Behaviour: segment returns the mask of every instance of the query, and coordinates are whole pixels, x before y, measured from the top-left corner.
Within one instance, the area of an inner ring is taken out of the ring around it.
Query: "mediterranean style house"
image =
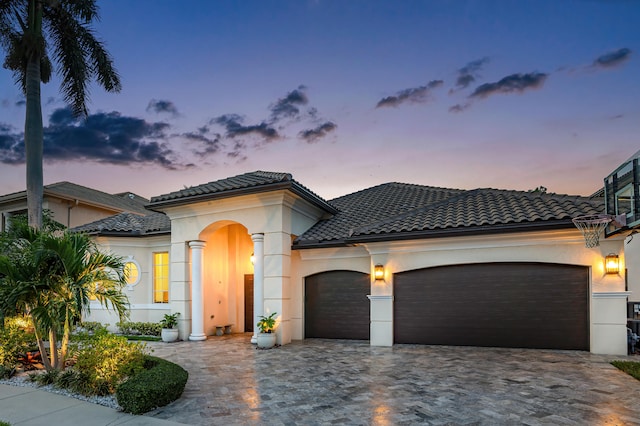
[[[306,338],[361,339],[379,347],[402,343],[566,349],[608,354],[627,354],[627,298],[633,294],[640,301],[640,283],[626,279],[625,251],[637,245],[622,233],[613,233],[593,248],[586,248],[583,236],[571,221],[574,217],[604,213],[605,197],[598,193],[590,197],[491,189],[460,190],[399,183],[387,183],[326,201],[286,173],[256,171],[153,197],[142,210],[131,205],[140,198],[117,195],[128,203],[116,213],[73,228],[91,235],[102,248],[126,258],[129,283],[125,290],[131,303],[131,321],[159,321],[165,313],[179,312],[181,339],[204,340],[226,326],[234,332],[254,332],[258,316],[276,313],[278,320],[277,336],[279,345]],[[119,319],[96,304],[91,307],[91,319],[113,324]],[[619,270],[606,272],[604,259],[610,254],[617,255]],[[6,196],[0,198],[0,211],[4,210]]]

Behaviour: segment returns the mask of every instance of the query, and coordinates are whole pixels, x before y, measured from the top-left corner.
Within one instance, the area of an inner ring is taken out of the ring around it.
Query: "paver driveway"
[[[399,425],[420,423],[431,424],[577,424],[640,424],[640,382],[615,369],[608,362],[619,357],[598,356],[583,352],[488,348],[400,345],[391,348],[371,347],[368,342],[312,339],[269,350],[257,350],[250,344],[248,334],[209,338],[206,342],[153,343],[154,354],[178,363],[190,372],[189,380],[182,399],[146,415],[193,425],[266,424],[272,425],[357,424]]]

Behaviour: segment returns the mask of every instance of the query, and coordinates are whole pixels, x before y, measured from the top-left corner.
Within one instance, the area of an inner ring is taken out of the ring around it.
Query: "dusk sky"
[[[108,94],[97,87],[92,88],[87,120],[74,118],[63,103],[56,78],[42,88],[45,135],[44,184],[69,181],[112,193],[130,191],[148,197],[255,170],[291,172],[296,180],[327,199],[389,181],[464,189],[485,188],[528,190],[544,185],[550,192],[589,195],[601,187],[603,178],[640,149],[640,0],[459,0],[387,1],[359,0],[233,1],[103,0],[96,31],[113,57],[124,87],[119,94]],[[0,68],[0,194],[24,190],[24,100],[9,71]]]

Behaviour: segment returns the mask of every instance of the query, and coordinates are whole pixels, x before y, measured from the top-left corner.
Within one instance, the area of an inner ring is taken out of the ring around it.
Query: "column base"
[[[191,341],[202,341],[207,340],[207,336],[204,334],[191,334],[188,339]]]
[[[250,339],[251,344],[257,344],[257,335],[253,334],[255,335],[252,335],[251,340]]]

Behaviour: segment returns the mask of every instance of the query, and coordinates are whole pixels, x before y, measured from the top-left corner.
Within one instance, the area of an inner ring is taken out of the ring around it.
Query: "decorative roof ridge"
[[[387,182],[376,185],[366,188],[334,198],[328,201],[333,202],[362,193],[387,186],[394,186],[407,187],[419,189],[444,191],[461,192],[468,191],[464,189],[460,189],[441,187],[426,185],[406,183],[393,181],[394,182]]]

